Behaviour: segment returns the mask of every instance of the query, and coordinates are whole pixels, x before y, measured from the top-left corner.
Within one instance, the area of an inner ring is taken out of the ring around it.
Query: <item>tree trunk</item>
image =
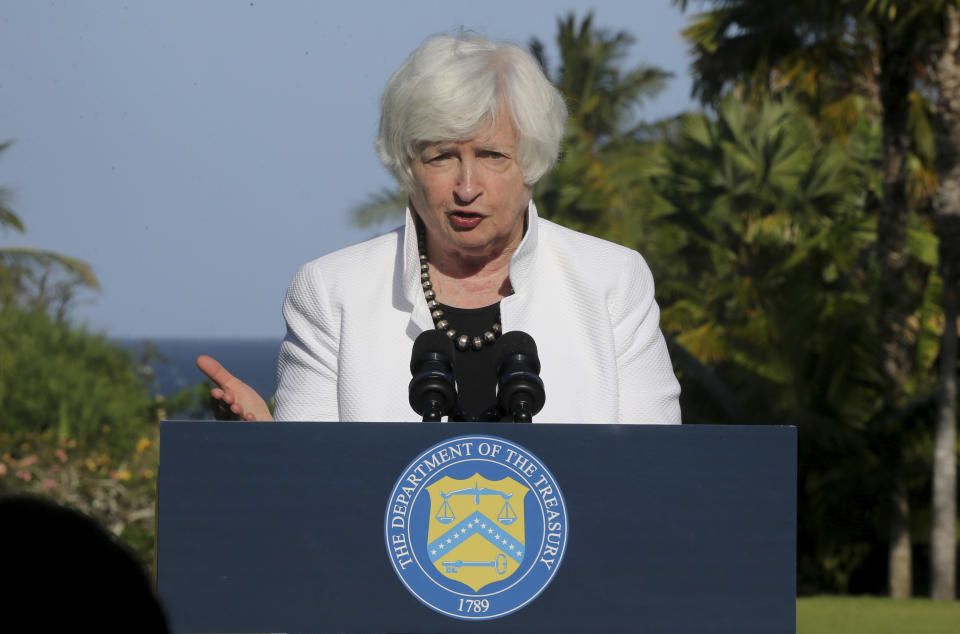
[[[912,370],[911,345],[907,321],[913,307],[914,293],[908,280],[906,229],[909,208],[906,183],[906,167],[910,141],[908,122],[908,98],[912,85],[911,58],[908,38],[880,18],[877,25],[879,32],[880,89],[883,143],[881,171],[883,194],[878,213],[876,254],[880,265],[879,298],[881,367],[885,381],[884,410],[889,420],[894,420],[893,413],[903,404],[907,380]],[[893,503],[889,555],[889,583],[891,595],[897,597],[910,597],[911,569],[909,523],[909,507],[901,474],[891,494]],[[892,430],[878,430],[884,436]]]
[[[933,599],[952,600],[956,598],[956,510],[957,488],[956,426],[957,414],[957,332],[958,302],[957,281],[955,276],[951,288],[944,291],[944,309],[945,323],[941,346],[941,384],[938,398],[932,483],[933,493],[931,545],[931,595]],[[955,241],[960,241],[960,223],[954,222],[953,232]]]
[[[895,598],[910,598],[912,590],[912,546],[909,525],[909,501],[902,470],[898,468],[891,497],[892,510],[890,528],[890,541],[888,565],[888,578],[890,597]]]
[[[911,77],[907,47],[901,44],[898,39],[886,33],[881,40],[881,86],[883,142],[881,173],[884,194],[879,207],[877,230],[877,255],[880,266],[879,294],[881,322],[882,371],[889,385],[887,393],[892,405],[902,403],[905,386],[911,370],[911,348],[906,328],[907,316],[911,313],[912,293],[905,292],[908,256],[906,241],[906,230],[908,215],[907,178],[907,160],[910,142],[908,123],[907,101],[911,86]]]
[[[960,277],[960,58],[960,21],[956,7],[950,4],[947,8],[947,27],[943,50],[938,62],[936,74],[940,96],[937,117],[937,159],[936,164],[939,186],[935,203],[936,229],[939,241],[939,270],[944,286],[943,298],[944,324],[940,353],[940,388],[938,396],[932,480],[931,577],[931,595],[933,599],[953,600],[956,596],[956,497],[957,343],[957,326]]]

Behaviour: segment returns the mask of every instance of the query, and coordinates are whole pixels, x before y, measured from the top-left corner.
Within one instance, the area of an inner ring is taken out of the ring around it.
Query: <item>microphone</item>
[[[493,346],[497,350],[498,406],[515,422],[532,422],[532,417],[542,409],[545,401],[544,385],[539,376],[540,366],[536,345],[532,337],[523,331],[510,331],[502,335]]]
[[[423,422],[439,422],[443,416],[449,413],[456,403],[456,393],[453,372],[454,347],[452,341],[442,331],[431,329],[420,334],[414,342],[410,366],[413,377],[409,385],[409,403],[415,412],[422,415]]]

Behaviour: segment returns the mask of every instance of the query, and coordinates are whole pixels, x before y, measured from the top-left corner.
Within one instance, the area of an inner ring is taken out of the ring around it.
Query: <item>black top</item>
[[[456,348],[454,363],[454,375],[457,386],[458,400],[456,409],[449,417],[449,421],[468,422],[487,422],[501,420],[497,410],[496,378],[496,360],[493,347],[485,344],[479,351],[472,348],[462,351]],[[473,309],[462,309],[441,304],[440,308],[444,311],[444,317],[459,336],[464,333],[471,337],[480,336],[499,320],[499,302],[485,307]]]

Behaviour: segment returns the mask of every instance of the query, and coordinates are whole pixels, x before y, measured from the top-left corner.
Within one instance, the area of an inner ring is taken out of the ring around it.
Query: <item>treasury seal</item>
[[[517,611],[539,596],[555,576],[564,555],[569,530],[566,506],[558,484],[546,466],[532,453],[512,441],[488,435],[469,435],[449,439],[421,452],[403,471],[390,494],[385,516],[385,541],[390,562],[403,584],[418,600],[439,613],[463,620],[489,620]]]

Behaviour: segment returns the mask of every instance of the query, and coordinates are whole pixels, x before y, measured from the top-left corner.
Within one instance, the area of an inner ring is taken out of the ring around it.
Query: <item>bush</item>
[[[91,334],[84,329],[53,318],[41,310],[24,310],[12,305],[0,307],[0,410],[3,414],[0,430],[14,446],[24,440],[50,434],[58,442],[72,440],[83,450],[102,450],[112,455],[128,453],[155,419],[155,408],[128,352],[99,335]]]
[[[169,404],[162,399],[151,399],[145,385],[146,374],[127,351],[104,337],[50,316],[42,310],[28,310],[9,304],[0,308],[0,494],[32,493],[44,496],[90,515],[134,549],[146,565],[152,567],[156,491],[158,414]]]

